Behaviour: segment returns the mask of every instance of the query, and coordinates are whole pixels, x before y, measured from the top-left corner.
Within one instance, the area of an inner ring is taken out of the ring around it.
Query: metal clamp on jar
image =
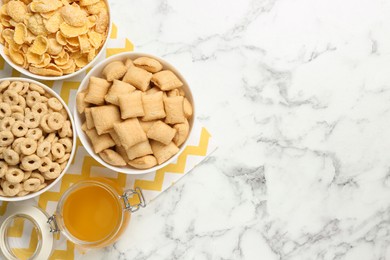
[[[6,215],[0,218],[0,255],[8,259],[18,259],[14,253],[8,241],[8,232],[16,219],[24,219],[32,223],[38,235],[38,241],[35,253],[29,259],[48,259],[52,252],[54,245],[54,233],[61,232],[64,236],[78,247],[84,249],[100,248],[112,244],[118,239],[125,229],[130,219],[130,214],[146,206],[145,200],[141,189],[137,188],[133,190],[123,190],[114,182],[110,180],[102,178],[95,178],[76,183],[67,190],[60,199],[54,215],[50,216],[40,208],[33,206],[25,206],[18,204],[10,204]]]

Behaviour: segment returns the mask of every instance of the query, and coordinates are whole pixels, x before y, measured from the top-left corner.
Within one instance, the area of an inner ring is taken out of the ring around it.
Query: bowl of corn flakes
[[[158,170],[175,160],[183,151],[192,132],[195,113],[193,96],[189,85],[181,73],[173,66],[164,59],[148,54],[131,52],[127,52],[112,56],[96,65],[87,75],[81,83],[77,93],[74,114],[76,131],[84,147],[93,158],[106,167],[114,171],[129,174],[141,174]]]
[[[111,31],[110,5],[107,0],[81,0],[77,1],[43,0],[1,0],[0,5],[0,56],[16,70],[32,78],[40,80],[60,80],[75,76],[85,71],[96,62],[99,56],[103,53],[107,43],[107,37]]]
[[[53,187],[64,175],[70,165],[75,152],[76,145],[76,135],[73,118],[67,105],[57,93],[45,85],[34,80],[23,78],[2,78],[0,82],[0,93],[2,98],[0,104],[0,201],[17,201],[26,200],[38,196]]]

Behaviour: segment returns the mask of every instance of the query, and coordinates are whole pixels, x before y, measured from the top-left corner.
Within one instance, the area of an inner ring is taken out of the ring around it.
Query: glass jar
[[[104,247],[113,243],[117,240],[124,231],[128,224],[130,219],[131,213],[138,210],[146,205],[141,189],[137,188],[133,190],[124,190],[111,180],[103,178],[94,178],[87,180],[81,181],[73,185],[61,196],[54,214],[50,216],[40,208],[33,206],[27,206],[19,204],[10,204],[6,215],[2,217],[0,229],[0,249],[3,256],[7,259],[18,259],[9,242],[7,234],[17,219],[22,219],[31,223],[36,231],[38,237],[38,241],[34,255],[28,258],[32,259],[47,259],[51,254],[54,243],[54,234],[60,232],[80,249],[84,250]]]

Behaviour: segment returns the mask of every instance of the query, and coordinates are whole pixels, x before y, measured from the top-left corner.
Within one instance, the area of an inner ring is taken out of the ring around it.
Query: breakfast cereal
[[[0,21],[1,25],[0,32],[0,41],[4,46],[4,52],[15,64],[24,68],[35,74],[45,76],[60,76],[72,73],[79,70],[84,67],[93,60],[96,55],[101,49],[107,37],[109,22],[108,8],[105,1],[97,0],[79,1],[39,0],[27,1],[15,0],[3,2],[1,9]]]
[[[100,77],[93,76],[89,80],[88,88],[78,93],[76,100],[77,111],[83,116],[82,130],[86,132],[94,150],[106,163],[115,166],[123,166],[128,165],[137,169],[147,169],[163,163],[175,155],[188,137],[190,128],[189,119],[193,114],[192,105],[181,88],[183,84],[179,78],[170,70],[165,70],[162,64],[155,59],[147,57],[140,57],[134,60],[128,59],[124,61],[114,61],[106,65],[103,69]]]
[[[0,156],[3,160],[0,163],[0,194],[7,197],[18,196],[24,196],[30,193],[36,192],[44,188],[61,174],[62,170],[60,163],[65,166],[69,160],[71,151],[73,145],[71,139],[73,135],[72,128],[67,113],[62,104],[57,98],[53,97],[40,86],[29,82],[13,81],[4,81],[0,83],[0,94],[2,98],[0,102]]]

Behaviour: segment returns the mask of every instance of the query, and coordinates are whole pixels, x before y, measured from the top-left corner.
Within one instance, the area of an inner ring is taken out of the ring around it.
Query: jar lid
[[[37,233],[38,237],[38,241],[35,253],[30,259],[48,259],[52,253],[54,242],[54,237],[52,231],[51,233],[52,228],[49,223],[47,214],[39,208],[34,206],[18,205],[14,204],[10,204],[6,214],[0,218],[0,259],[2,255],[7,259],[19,259],[14,255],[7,239],[7,233],[14,223],[16,219],[20,218],[29,220],[33,225]]]

